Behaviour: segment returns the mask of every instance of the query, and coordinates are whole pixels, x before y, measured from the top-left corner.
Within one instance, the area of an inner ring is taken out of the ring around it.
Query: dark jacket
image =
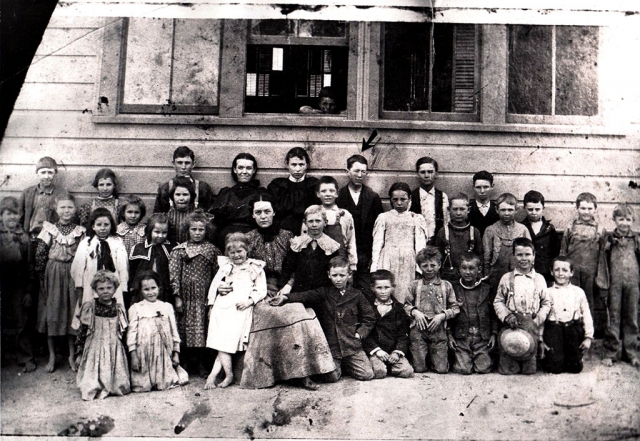
[[[430,240],[431,245],[435,239],[435,235],[444,225],[443,193],[440,189],[435,188],[434,194],[435,208],[435,223],[434,236],[426,239]],[[420,186],[411,192],[411,205],[410,210],[415,213],[422,214],[421,200],[420,195]]]
[[[159,186],[154,206],[153,213],[167,213],[171,207],[170,200],[170,180]],[[198,189],[197,194],[198,200],[198,204],[197,208],[202,208],[205,212],[209,210],[213,203],[215,195],[208,183],[191,178],[198,182]]]
[[[407,355],[409,346],[409,328],[410,320],[405,312],[402,304],[392,298],[392,310],[382,317],[374,304],[373,308],[375,319],[375,323],[372,331],[363,342],[363,348],[369,356],[370,352],[378,347],[388,353],[398,350]]]
[[[344,186],[340,191],[336,202],[339,208],[348,210],[353,217],[355,232],[358,262],[357,267],[358,271],[364,272],[368,272],[370,267],[371,261],[373,237],[373,230],[376,219],[384,210],[379,195],[367,186],[363,186],[359,200],[358,205],[355,204],[349,191],[348,186]]]
[[[482,283],[475,288],[480,291],[479,301],[477,305],[477,312],[479,319],[479,328],[482,339],[487,340],[494,334],[498,334],[498,322],[495,316],[492,312],[492,301],[489,295],[490,287],[488,284]],[[460,307],[460,313],[449,321],[448,332],[452,334],[456,339],[468,337],[469,321],[469,307],[466,294],[468,291],[461,286],[459,281],[452,283],[456,295],[456,299]]]
[[[22,212],[20,222],[25,232],[29,234],[30,225],[34,207],[35,198],[38,187],[38,184],[25,189],[21,195],[19,202]],[[58,219],[58,216],[55,210],[56,209],[54,199],[52,197],[52,202],[48,210],[47,218],[46,220],[51,223],[55,223]],[[64,189],[54,185],[54,187],[52,195],[56,195],[64,192]]]
[[[366,339],[373,328],[375,321],[375,317],[373,309],[362,293],[358,290],[349,286],[343,296],[339,290],[331,286],[309,291],[289,293],[289,302],[300,302],[314,309],[325,335],[333,357],[340,359],[353,355],[362,350],[362,344],[361,339]],[[360,340],[356,337],[356,333],[360,334]]]
[[[129,255],[129,292],[131,296],[133,304],[143,299],[140,294],[135,288],[137,275],[143,271],[153,270],[155,262],[155,271],[159,274],[161,281],[159,300],[171,303],[173,299],[169,273],[169,266],[170,254],[176,244],[169,241],[159,245],[151,245],[145,238],[145,242],[136,244]]]
[[[489,209],[486,216],[482,215],[477,206],[475,199],[471,199],[469,202],[470,211],[469,212],[468,219],[472,226],[476,227],[480,232],[483,236],[487,227],[491,225],[500,220],[497,210],[497,208],[494,201],[490,201]]]
[[[535,248],[535,261],[534,265],[535,271],[543,275],[547,276],[551,274],[551,264],[553,259],[559,255],[561,246],[560,239],[556,230],[552,223],[543,217],[542,220],[543,224],[538,234],[534,234],[530,222],[528,218],[524,220],[523,225],[528,229],[529,233],[533,240]]]
[[[275,203],[276,218],[280,221],[280,228],[291,231],[296,235],[300,234],[301,227],[304,215],[304,211],[310,206],[320,204],[320,200],[316,197],[316,186],[319,180],[314,177],[307,176],[302,182],[293,182],[286,178],[275,178],[267,187],[274,197]]]
[[[342,246],[334,253],[328,255],[318,246],[314,251],[310,244],[299,252],[296,252],[289,248],[282,265],[282,271],[278,283],[279,288],[283,287],[290,279],[293,274],[295,274],[295,280],[292,291],[305,291],[331,285],[328,276],[329,262],[332,258],[340,256],[346,258],[346,252]]]

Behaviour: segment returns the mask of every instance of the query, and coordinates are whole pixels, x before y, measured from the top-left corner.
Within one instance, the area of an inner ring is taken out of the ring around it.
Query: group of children
[[[625,356],[634,367],[640,365],[637,357],[640,236],[630,229],[635,217],[630,206],[623,203],[614,210],[615,231],[606,233],[595,223],[596,197],[589,193],[579,194],[576,203],[578,217],[560,239],[553,225],[544,218],[544,195],[532,190],[524,195],[525,223],[516,223],[517,197],[507,192],[492,202],[493,176],[484,170],[473,175],[474,200],[462,193],[449,197],[435,187],[439,165],[430,157],[419,158],[415,167],[421,185],[413,191],[405,182],[394,183],[389,190],[391,210],[383,213],[380,197],[364,184],[369,166],[365,158],[356,154],[347,161],[348,186],[340,189],[334,177],[321,177],[314,187],[317,205],[304,204],[304,224],[291,242],[291,249],[316,245],[323,251],[320,264],[304,273],[288,271],[296,262],[284,260],[282,289],[267,302],[273,306],[302,301],[315,309],[337,367],[328,381],[338,381],[343,368],[357,379],[365,380],[392,375],[404,377],[430,369],[442,373],[451,371],[464,374],[491,372],[494,347],[499,349],[498,372],[535,374],[537,359],[542,357],[549,372],[581,372],[583,355],[593,340],[593,304],[596,291],[604,298],[609,313],[605,332],[606,366]],[[193,207],[210,205],[215,197],[208,184],[192,179],[193,152],[183,147],[185,156],[173,155],[177,177],[160,187],[153,214],[145,221],[145,204],[137,196],[117,197],[118,180],[111,169],[99,169],[93,183],[99,196],[78,209],[74,196],[54,184],[58,164],[50,157],[41,158],[36,165],[38,184],[25,190],[20,200],[9,196],[0,201],[0,231],[3,314],[14,322],[18,360],[28,373],[36,368],[29,331],[32,305],[37,298],[36,329],[47,336],[49,359],[44,370],[52,372],[56,365],[55,337],[66,336],[70,368],[78,371],[77,382],[84,399],[171,387],[189,381],[179,355],[202,371],[208,347],[219,352],[204,388],[225,387],[233,382],[232,354],[247,347],[252,319],[252,307],[267,296],[264,262],[248,258],[252,245],[245,234],[235,233],[226,236],[224,255],[211,243],[212,215]],[[288,160],[309,166],[307,154]],[[289,176],[292,182],[304,181],[303,177]],[[216,383],[223,371],[224,381]]]

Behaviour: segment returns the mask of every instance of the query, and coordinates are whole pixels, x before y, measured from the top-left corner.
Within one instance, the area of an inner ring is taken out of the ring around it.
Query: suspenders
[[[443,267],[446,263],[448,259],[449,262],[449,268],[453,269],[451,257],[450,239],[450,235],[449,224],[444,227],[445,238],[446,242],[445,249],[445,257],[443,263]],[[474,227],[469,224],[470,230],[470,238],[468,252],[473,252],[475,247],[474,234]]]

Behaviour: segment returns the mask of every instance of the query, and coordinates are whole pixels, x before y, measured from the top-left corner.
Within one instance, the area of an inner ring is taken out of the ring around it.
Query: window
[[[574,117],[565,119],[568,123],[581,121],[578,117],[593,117],[599,114],[598,81],[598,55],[599,31],[598,27],[576,26],[548,26],[514,25],[509,28],[508,117],[509,122],[562,122],[564,117]]]
[[[332,87],[338,109],[345,109],[348,77],[348,53],[347,24],[343,22],[330,22],[295,20],[253,20],[251,24],[249,43],[247,47],[247,54],[245,88],[245,111],[257,113],[297,113],[301,106],[318,107],[318,94],[323,87]]]
[[[383,118],[410,119],[439,119],[469,121],[477,120],[478,114],[478,58],[479,38],[475,25],[416,23],[385,23],[383,37],[384,67],[381,104]]]
[[[173,19],[132,18],[125,20],[123,36],[123,55],[124,65],[122,71],[120,113],[155,113],[170,114],[175,113],[214,114],[218,112],[218,84],[220,60],[220,43],[221,25],[218,20],[195,20]]]

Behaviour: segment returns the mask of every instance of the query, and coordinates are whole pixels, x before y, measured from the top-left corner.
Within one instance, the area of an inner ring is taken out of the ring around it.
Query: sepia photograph
[[[3,0],[0,25],[0,278],[1,321],[0,436],[8,440],[60,437],[231,439],[341,439],[640,440],[640,5],[631,0],[279,0]]]

